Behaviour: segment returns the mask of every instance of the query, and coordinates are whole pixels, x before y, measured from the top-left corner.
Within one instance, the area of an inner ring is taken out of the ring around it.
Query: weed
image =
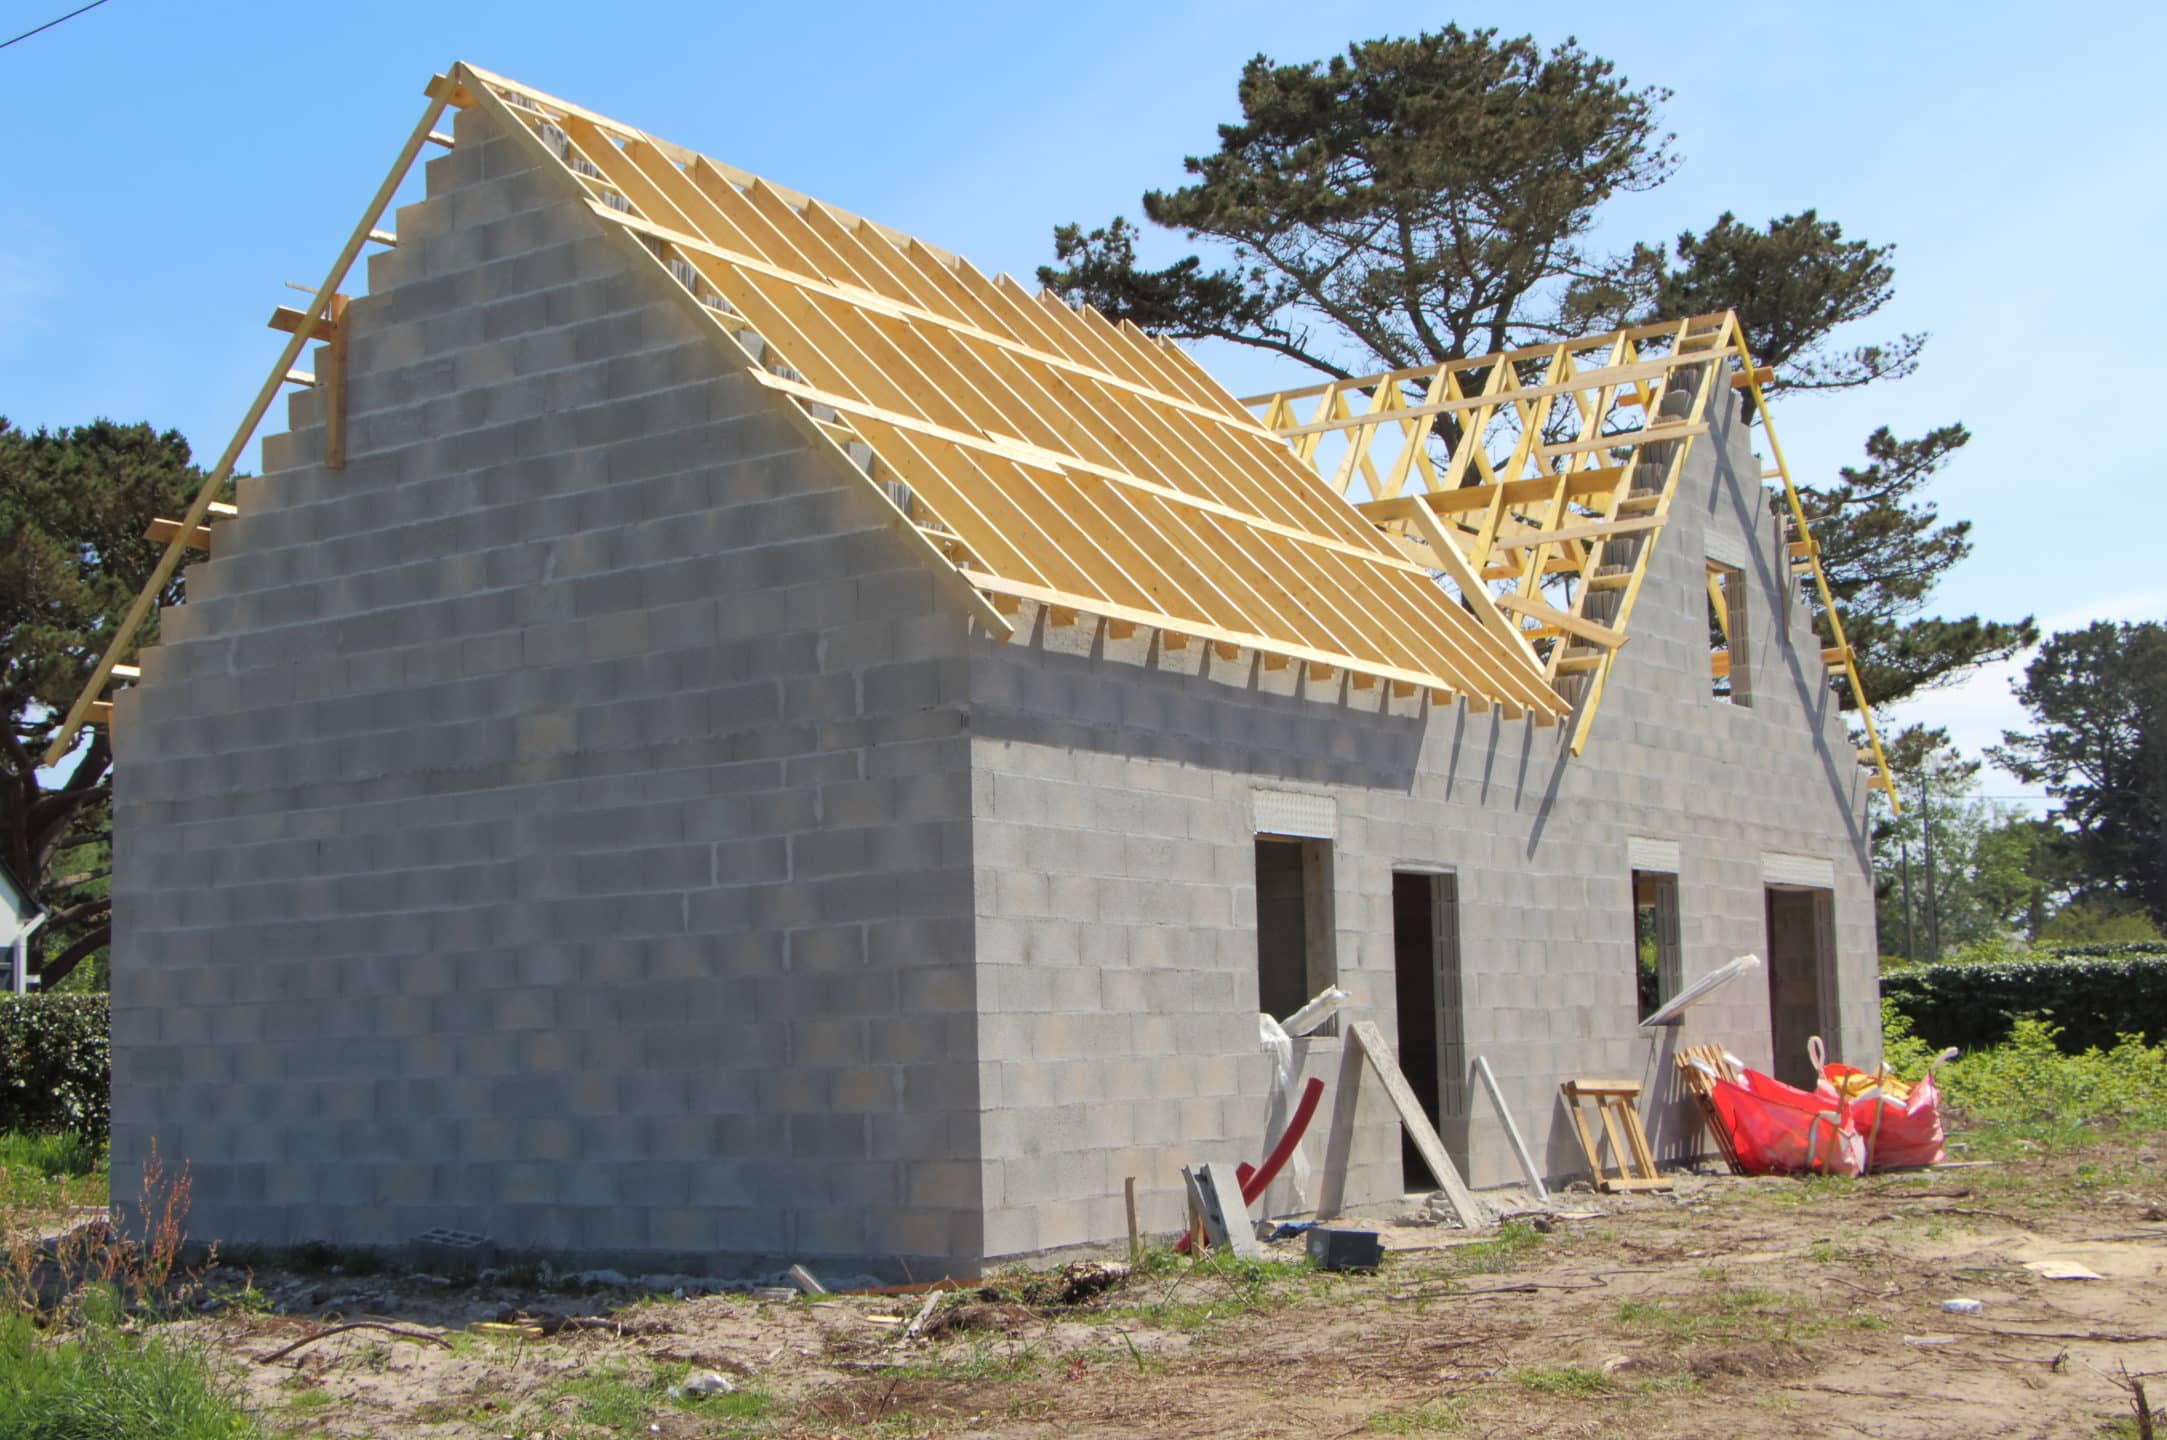
[[[1639,1380],[1634,1384],[1633,1391],[1637,1396],[1650,1397],[1671,1394],[1693,1393],[1699,1389],[1699,1381],[1692,1375],[1670,1375]]]
[[[1467,1401],[1458,1397],[1448,1397],[1405,1409],[1372,1413],[1367,1418],[1367,1428],[1373,1432],[1387,1434],[1454,1433],[1464,1429],[1469,1421]]]
[[[919,1363],[897,1367],[888,1373],[903,1380],[940,1380],[982,1383],[1004,1383],[1032,1377],[1041,1371],[1045,1361],[1036,1346],[976,1338],[964,1344],[941,1347]]]
[[[1448,1273],[1464,1275],[1499,1273],[1514,1270],[1527,1261],[1543,1242],[1542,1234],[1523,1221],[1507,1221],[1495,1238],[1454,1246],[1443,1252]]]
[[[1758,1287],[1744,1287],[1667,1300],[1625,1301],[1615,1312],[1618,1323],[1628,1328],[1651,1332],[1681,1343],[1720,1340],[1792,1340],[1827,1329],[1830,1322],[1805,1298]]]
[[[767,1390],[750,1386],[713,1396],[690,1396],[674,1390],[690,1369],[684,1363],[663,1363],[640,1369],[621,1361],[606,1361],[578,1374],[559,1379],[535,1396],[527,1409],[570,1421],[570,1428],[550,1427],[548,1433],[572,1437],[647,1434],[651,1417],[668,1408],[693,1412],[715,1423],[710,1432],[721,1437],[752,1434],[771,1413],[776,1402]]]
[[[1563,1397],[1584,1397],[1608,1392],[1611,1388],[1609,1379],[1599,1371],[1579,1366],[1548,1367],[1540,1366],[1510,1371],[1510,1378],[1525,1388],[1541,1394]]]

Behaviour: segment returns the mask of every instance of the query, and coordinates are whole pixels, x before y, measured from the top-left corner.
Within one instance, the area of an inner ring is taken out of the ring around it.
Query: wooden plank
[[[1619,448],[1633,448],[1676,440],[1693,438],[1706,433],[1708,427],[1703,421],[1672,423],[1581,440],[1536,446],[1534,454],[1540,461],[1570,455],[1599,452]]]
[[[1445,1192],[1462,1225],[1473,1230],[1491,1223],[1489,1209],[1467,1188],[1410,1087],[1374,1020],[1355,1021],[1349,1028],[1349,1035],[1359,1044],[1368,1063],[1384,1087],[1416,1149]]]
[[[1620,1134],[1613,1104],[1602,1100],[1596,1107],[1604,1135],[1608,1142],[1613,1162],[1617,1167],[1621,1177],[1629,1177],[1633,1175],[1637,1158]],[[1612,1188],[1613,1182],[1606,1177],[1602,1182],[1602,1188]]]
[[[1531,530],[1519,532],[1494,542],[1493,548],[1503,550],[1527,548],[1540,545],[1643,532],[1661,527],[1664,521],[1655,517],[1640,517],[1620,520],[1594,521],[1582,524],[1566,525],[1553,530]]]
[[[1531,617],[1590,643],[1612,650],[1620,649],[1630,638],[1619,631],[1515,592],[1508,592],[1497,597],[1496,603],[1500,606]]]
[[[325,436],[324,465],[329,470],[342,471],[346,464],[347,424],[347,401],[346,390],[349,329],[344,323],[349,300],[345,294],[334,294],[331,298],[325,323],[331,327],[323,359],[323,385],[325,396]]]
[[[1409,516],[1427,542],[1428,547],[1483,627],[1499,638],[1507,650],[1507,658],[1514,664],[1522,663],[1539,679],[1534,655],[1519,627],[1500,613],[1488,589],[1428,507],[1417,505]]]
[[[1128,1235],[1130,1264],[1140,1263],[1142,1256],[1142,1240],[1137,1199],[1137,1176],[1127,1176],[1123,1182]]]
[[[1504,1128],[1527,1183],[1538,1203],[1548,1204],[1551,1197],[1506,1103],[1485,1056],[1476,1056],[1475,1067]]]
[[[290,334],[301,334],[310,339],[328,340],[336,328],[335,322],[327,316],[311,317],[299,309],[278,305],[267,322],[268,328]]]
[[[181,521],[168,518],[153,518],[146,527],[144,538],[170,544],[185,537],[186,548],[209,552],[212,543],[211,526],[207,524],[188,527]]]
[[[1534,477],[1489,484],[1462,486],[1352,504],[1359,514],[1376,523],[1408,518],[1418,504],[1440,515],[1484,510],[1500,499],[1509,507],[1547,499],[1554,489],[1555,477]],[[1611,493],[1623,480],[1627,472],[1622,466],[1572,472],[1567,485],[1567,497],[1576,501]]]
[[[1600,1190],[1604,1184],[1604,1173],[1600,1160],[1599,1150],[1587,1126],[1584,1115],[1572,1090],[1571,1081],[1561,1087],[1565,1095],[1567,1108],[1590,1174],[1590,1182]]]

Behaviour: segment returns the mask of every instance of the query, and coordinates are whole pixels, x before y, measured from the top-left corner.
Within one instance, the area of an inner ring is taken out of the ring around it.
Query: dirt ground
[[[1675,1194],[1627,1197],[1560,1194],[1559,1209],[1596,1215],[1471,1235],[1447,1227],[1387,1225],[1387,1261],[1374,1275],[1316,1274],[1296,1238],[1267,1247],[1268,1263],[1186,1262],[1157,1251],[1113,1289],[1070,1303],[1057,1298],[1058,1271],[951,1291],[935,1304],[935,1338],[902,1338],[920,1295],[780,1299],[731,1294],[649,1297],[610,1287],[577,1293],[496,1279],[470,1284],[320,1270],[220,1270],[209,1279],[239,1301],[183,1327],[228,1360],[274,1432],[323,1437],[878,1436],[1359,1436],[1913,1437],[2138,1435],[2124,1374],[2151,1376],[2154,1406],[2167,1405],[2167,1135],[2062,1154],[1848,1182],[1681,1175]],[[2047,1279],[2025,1265],[2075,1260],[2100,1279]],[[362,1318],[398,1328],[349,1330],[268,1358],[332,1324]],[[679,1382],[711,1371],[732,1383],[728,1394],[687,1396]],[[1977,1299],[1977,1313],[1945,1313],[1944,1300]],[[557,1328],[565,1316],[609,1322],[597,1328]]]

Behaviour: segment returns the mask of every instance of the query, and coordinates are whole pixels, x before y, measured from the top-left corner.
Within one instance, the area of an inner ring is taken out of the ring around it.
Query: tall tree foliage
[[[1549,330],[1563,282],[1594,267],[1581,245],[1603,202],[1618,193],[1650,189],[1669,175],[1674,163],[1655,111],[1668,92],[1633,87],[1570,40],[1545,52],[1532,41],[1450,26],[1436,34],[1363,42],[1326,62],[1280,65],[1260,55],[1246,63],[1237,89],[1243,121],[1221,126],[1219,152],[1186,160],[1195,183],[1142,197],[1151,222],[1232,247],[1233,266],[1208,271],[1193,257],[1156,271],[1136,267],[1133,228],[1123,219],[1087,234],[1074,224],[1055,231],[1058,268],[1042,269],[1041,280],[1067,297],[1181,338],[1216,338],[1286,354],[1328,374],[1346,376],[1346,364],[1402,366],[1495,351]]]
[[[2030,664],[2015,693],[2032,715],[2033,729],[2007,732],[1994,758],[2028,783],[2043,783],[2058,805],[2057,819],[2068,830],[2087,897],[2141,905],[2156,925],[2167,927],[2167,624],[2101,622],[2049,637]]]
[[[2005,658],[2039,639],[2031,617],[2005,622],[1969,616],[1950,619],[1922,615],[1937,580],[1972,551],[1969,521],[1942,521],[1938,505],[1923,496],[1929,481],[1971,437],[1963,425],[1952,423],[1915,440],[1899,440],[1884,426],[1866,440],[1866,464],[1843,467],[1832,485],[1801,485],[1801,500],[1850,643],[1857,652],[1861,682],[1868,704],[1877,706],[1961,677],[1981,662]]]
[[[2017,934],[2035,937],[2068,899],[2073,877],[2060,830],[2015,808],[1980,795],[1980,762],[1960,753],[1943,730],[1911,726],[1886,739],[1891,773],[1904,806],[1900,814],[1882,817],[1874,835],[1877,926],[1881,953],[1932,960],[1965,947],[2002,942]]]
[[[1546,50],[1531,38],[1449,26],[1436,32],[1359,42],[1327,60],[1285,65],[1260,54],[1244,65],[1236,90],[1241,120],[1220,126],[1217,151],[1186,158],[1190,183],[1141,197],[1147,220],[1218,250],[1223,264],[1193,253],[1156,268],[1138,260],[1139,228],[1120,216],[1095,230],[1071,223],[1054,230],[1055,261],[1038,278],[1062,297],[1175,339],[1219,340],[1287,357],[1331,377],[1467,357],[1662,316],[1737,309],[1779,389],[1841,390],[1911,373],[1926,337],[1913,334],[1844,345],[1837,336],[1880,312],[1894,292],[1893,246],[1846,235],[1839,224],[1807,209],[1756,227],[1726,212],[1704,231],[1606,256],[1589,239],[1612,198],[1659,187],[1677,164],[1659,113],[1668,91],[1634,84],[1570,39]],[[1868,444],[1868,466],[1811,491],[1815,516],[1837,529],[1848,578],[1835,590],[1866,661],[1869,703],[1884,703],[2008,653],[2032,638],[2029,621],[1919,620],[1931,583],[1969,549],[1962,524],[1943,525],[1917,492],[1967,436],[1952,425],[1910,442],[1880,430]]]
[[[109,942],[110,743],[99,728],[49,775],[37,763],[127,607],[153,570],[164,547],[143,537],[152,517],[181,514],[204,479],[180,434],[102,420],[70,429],[26,433],[0,418],[0,533],[14,538],[0,554],[0,695],[8,723],[0,753],[0,852],[33,889],[51,917],[35,938],[33,968],[50,988]],[[180,599],[177,578],[161,594],[162,604]],[[143,638],[155,638],[155,620]]]

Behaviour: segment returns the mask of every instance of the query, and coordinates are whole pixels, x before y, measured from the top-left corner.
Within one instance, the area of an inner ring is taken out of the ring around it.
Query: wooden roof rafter
[[[1463,611],[1429,581],[1429,573],[1330,491],[1271,432],[1170,344],[976,270],[958,258],[487,72],[462,65],[453,72],[462,92],[551,159],[599,221],[669,272],[764,385],[827,444],[870,449],[866,475],[902,487],[902,498],[879,491],[933,560],[986,600],[1040,599],[1055,618],[1085,613],[1333,673],[1344,669],[1359,688],[1382,680],[1553,724],[1567,709],[1524,645]]]

